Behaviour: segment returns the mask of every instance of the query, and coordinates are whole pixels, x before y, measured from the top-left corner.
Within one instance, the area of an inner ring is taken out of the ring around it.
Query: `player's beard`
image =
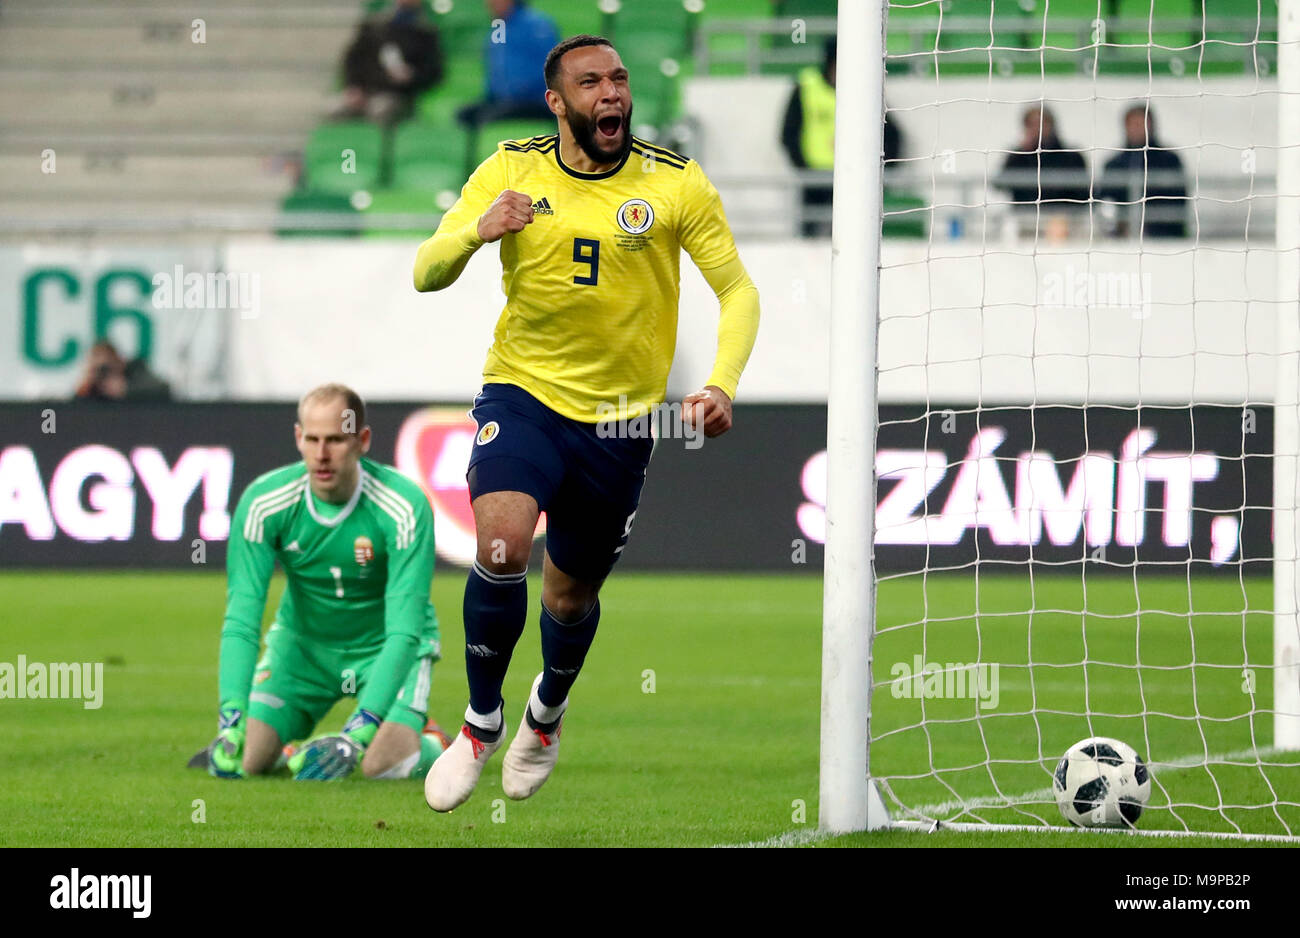
[[[596,123],[589,115],[581,113],[573,107],[566,107],[566,120],[575,141],[589,158],[595,163],[600,165],[621,163],[630,151],[632,144],[631,122],[632,106],[630,102],[622,121],[623,141],[616,150],[610,151],[600,147]]]

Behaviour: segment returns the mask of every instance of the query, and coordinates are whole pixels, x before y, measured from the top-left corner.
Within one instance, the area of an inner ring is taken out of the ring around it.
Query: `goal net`
[[[1118,738],[1138,750],[1151,769],[1152,794],[1137,829],[1144,832],[1300,837],[1300,634],[1297,629],[1296,494],[1300,184],[1300,4],[1268,0],[893,0],[887,8],[885,112],[903,143],[883,174],[885,237],[881,245],[876,393],[875,625],[870,656],[869,776],[893,824],[1065,827],[1052,791],[1052,772],[1069,746],[1092,735]],[[918,238],[889,236],[913,221]]]

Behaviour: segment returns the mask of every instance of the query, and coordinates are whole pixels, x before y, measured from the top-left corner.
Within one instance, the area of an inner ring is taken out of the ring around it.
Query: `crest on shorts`
[[[490,442],[497,437],[500,431],[499,424],[495,421],[491,421],[483,425],[477,435],[476,441],[478,445],[484,445]]]
[[[649,203],[642,199],[631,199],[624,203],[617,212],[616,219],[620,227],[629,234],[639,235],[649,230],[654,221],[654,212]]]
[[[356,538],[354,542],[354,552],[356,563],[363,567],[373,560],[374,556],[373,542],[367,536],[361,535]]]
[[[479,430],[477,422],[467,415],[464,407],[451,408],[423,408],[412,411],[403,422],[398,434],[395,464],[398,469],[418,481],[428,497],[432,508],[437,553],[441,558],[465,566],[472,564],[477,553],[476,528],[464,468],[474,447]],[[545,535],[545,513],[539,517],[535,538]]]
[[[271,669],[262,669],[255,672],[253,683],[256,684],[261,684],[270,678],[271,674]]]

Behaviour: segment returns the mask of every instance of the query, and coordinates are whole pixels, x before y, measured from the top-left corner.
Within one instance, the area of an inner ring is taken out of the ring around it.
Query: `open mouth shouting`
[[[620,135],[624,130],[624,119],[622,113],[609,113],[597,119],[596,124],[598,138],[602,143],[615,144],[619,141]]]
[[[612,108],[607,100],[603,104],[604,110],[598,113],[582,112],[575,108],[570,110],[567,119],[575,141],[591,161],[599,165],[608,165],[616,162],[629,152],[633,141],[631,120],[632,110],[630,101],[622,108]]]

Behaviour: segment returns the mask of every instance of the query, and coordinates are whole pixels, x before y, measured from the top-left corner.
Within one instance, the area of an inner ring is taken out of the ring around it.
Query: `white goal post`
[[[1279,42],[1278,61],[1277,275],[1277,335],[1274,407],[1274,545],[1273,572],[1275,623],[1274,642],[1275,691],[1274,746],[1291,750],[1300,749],[1300,583],[1297,579],[1297,562],[1300,552],[1296,529],[1296,513],[1300,505],[1300,473],[1296,464],[1300,454],[1300,0],[1280,0],[1278,7]]]
[[[839,0],[822,658],[819,828],[830,834],[890,827],[1069,830],[1052,796],[1052,767],[1070,745],[1088,736],[1113,736],[1134,745],[1152,767],[1153,795],[1134,833],[1300,840],[1300,124],[1300,0],[1203,1],[1200,15],[1167,19],[1165,5],[1098,0],[1092,22],[1060,19],[1089,5],[1076,0]],[[1041,151],[1073,155],[1037,170],[1009,169],[1037,125]],[[896,165],[881,165],[886,119],[901,129],[904,145]],[[891,241],[888,223],[922,218],[922,238]],[[1146,146],[1124,136],[1140,125]]]
[[[869,659],[875,612],[875,579],[872,563],[875,497],[875,367],[879,300],[884,68],[883,59],[884,3],[840,1],[838,41],[856,53],[844,56],[837,66],[837,110],[832,227],[832,307],[830,337],[830,391],[828,405],[827,533],[825,561],[821,729],[820,826],[830,832],[845,832],[882,826],[879,801],[868,780],[868,758],[871,686]],[[843,120],[852,111],[860,120]]]

